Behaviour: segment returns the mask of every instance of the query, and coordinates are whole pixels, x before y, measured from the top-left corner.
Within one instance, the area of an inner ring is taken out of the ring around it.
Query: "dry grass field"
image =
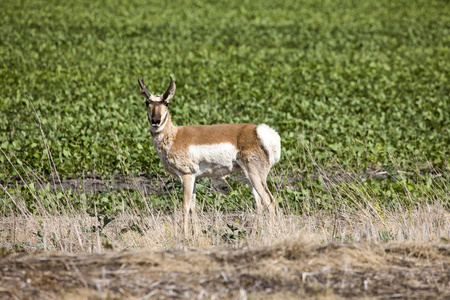
[[[53,252],[11,256],[1,259],[1,269],[0,295],[5,298],[18,299],[136,299],[164,298],[201,299],[280,299],[319,298],[332,299],[347,298],[368,299],[372,298],[423,299],[448,299],[450,295],[449,277],[450,247],[433,245],[429,243],[377,244],[366,243],[348,244],[331,243],[320,244],[303,237],[298,237],[267,247],[250,247],[238,250],[185,248],[168,251],[154,251],[144,250],[95,254],[71,254]]]
[[[439,206],[413,211],[410,219],[395,213],[382,219],[365,211],[357,214],[298,216],[278,215],[276,227],[268,228],[265,221],[250,213],[234,214],[201,214],[196,225],[201,229],[200,233],[187,239],[181,237],[178,215],[156,215],[143,218],[136,215],[120,215],[102,230],[92,231],[86,229],[99,224],[97,218],[88,216],[35,218],[31,217],[4,218],[0,220],[2,250],[9,245],[23,245],[13,254],[0,258],[0,298],[11,299],[244,299],[296,299],[300,298],[327,299],[353,298],[358,299],[448,299],[450,295],[450,247],[448,243],[450,214]],[[391,232],[394,236],[387,244],[381,232]],[[122,230],[129,223],[133,224],[141,230]],[[42,234],[36,234],[38,228],[42,228]],[[408,236],[408,241],[402,240],[401,236]]]

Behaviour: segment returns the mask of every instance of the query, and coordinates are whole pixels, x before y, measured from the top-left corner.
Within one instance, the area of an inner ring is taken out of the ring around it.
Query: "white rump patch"
[[[263,147],[267,152],[269,156],[270,166],[274,165],[275,163],[279,162],[281,154],[281,146],[280,137],[277,132],[266,124],[262,124],[257,126],[257,134],[260,140]]]
[[[189,156],[195,170],[195,176],[223,176],[231,173],[236,166],[237,152],[236,148],[230,143],[218,143],[220,144],[202,145],[195,145],[189,146],[188,150]]]

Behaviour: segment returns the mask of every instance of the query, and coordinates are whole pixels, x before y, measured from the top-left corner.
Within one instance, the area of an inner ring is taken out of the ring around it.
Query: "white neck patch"
[[[165,135],[162,133],[163,134],[154,135],[156,136],[152,137],[153,141],[157,142],[157,143],[161,142]]]

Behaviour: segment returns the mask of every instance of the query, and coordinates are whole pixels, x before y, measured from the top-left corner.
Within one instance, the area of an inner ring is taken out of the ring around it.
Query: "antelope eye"
[[[164,103],[167,108],[169,106],[169,102],[166,102]]]

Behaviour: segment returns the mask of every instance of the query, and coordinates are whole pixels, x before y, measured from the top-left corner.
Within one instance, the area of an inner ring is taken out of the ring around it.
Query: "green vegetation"
[[[166,176],[151,143],[144,102],[138,92],[137,77],[141,74],[152,93],[162,93],[166,88],[171,74],[177,83],[177,93],[170,108],[174,124],[265,123],[276,129],[282,138],[282,162],[276,167],[270,188],[277,189],[280,204],[296,212],[307,213],[321,209],[332,210],[338,201],[357,208],[368,199],[382,205],[411,207],[418,203],[440,201],[448,204],[448,190],[450,142],[450,7],[447,2],[438,0],[392,1],[272,1],[73,1],[2,1],[0,13],[0,181],[19,174],[25,177],[34,172],[46,178],[57,171],[61,177],[90,172],[105,176],[118,173],[130,176],[141,172]],[[132,206],[141,210],[147,207],[144,195],[138,192],[109,193],[89,195],[66,191],[35,190],[33,186],[0,189],[0,210],[7,213],[12,206],[16,195],[21,195],[28,210],[36,213],[41,206],[51,211],[75,208],[93,214],[96,209],[105,213],[114,213]],[[249,191],[235,186],[221,207],[221,196],[201,186],[198,194],[215,209],[227,211],[251,205]],[[361,173],[375,166],[380,167],[388,179],[359,181]],[[173,207],[162,194],[150,197],[155,208],[170,211]],[[325,177],[336,172],[352,172],[352,179],[330,184]],[[289,177],[300,177],[304,180],[290,182],[291,188],[284,188]],[[52,201],[36,203],[36,199],[44,200],[49,194]],[[174,198],[179,200],[180,190],[174,190]]]
[[[362,166],[389,162],[384,154],[388,151],[404,165],[416,164],[416,155],[446,167],[450,149],[450,9],[445,1],[411,1],[345,2],[315,1],[285,1],[277,5],[269,1],[228,1],[222,4],[199,1],[110,1],[106,2],[88,1],[65,2],[55,1],[4,1],[0,14],[1,102],[0,145],[4,151],[35,168],[50,170],[40,132],[31,106],[32,102],[40,116],[58,171],[65,174],[93,171],[104,173],[126,170],[143,172],[162,171],[151,144],[143,101],[138,93],[137,77],[142,74],[152,91],[163,92],[168,84],[168,75],[174,76],[178,89],[171,111],[176,124],[206,124],[236,122],[268,123],[279,131],[283,140],[283,165],[298,161],[297,137],[321,143],[343,161]],[[11,174],[10,166],[1,155],[1,174]]]

